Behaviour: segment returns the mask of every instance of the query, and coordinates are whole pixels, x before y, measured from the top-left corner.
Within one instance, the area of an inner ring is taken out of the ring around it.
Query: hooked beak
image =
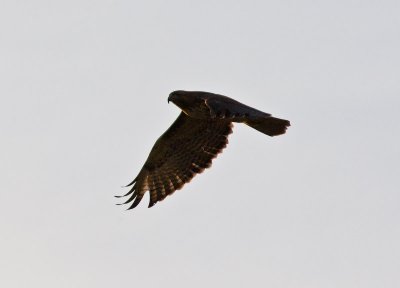
[[[170,93],[168,98],[168,100],[167,98],[168,104],[171,100],[173,102],[176,97],[175,95],[171,93],[171,95]]]

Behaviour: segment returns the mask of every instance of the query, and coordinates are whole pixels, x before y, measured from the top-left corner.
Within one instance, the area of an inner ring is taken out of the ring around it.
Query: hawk
[[[213,160],[226,146],[228,142],[228,137],[232,132],[233,122],[243,123],[267,135],[272,136],[284,134],[290,125],[290,121],[273,117],[269,114],[250,107],[226,96],[207,92],[178,90],[169,94],[168,102],[172,102],[179,107],[182,111],[170,128],[156,141],[144,165],[137,176],[127,187],[132,186],[128,193],[120,197],[130,196],[124,204],[130,203],[128,210],[136,207],[148,190],[150,194],[149,208],[181,188],[195,176],[211,166]]]

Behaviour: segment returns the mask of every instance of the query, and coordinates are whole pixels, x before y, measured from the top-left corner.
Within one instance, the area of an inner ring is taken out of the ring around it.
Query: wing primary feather
[[[157,190],[151,190],[149,191],[150,195],[150,199],[149,203],[148,208],[150,208],[155,205],[156,202],[157,204]]]
[[[128,187],[132,185],[137,181],[138,177],[138,175],[133,181],[128,184],[128,185],[122,187]]]
[[[150,199],[149,203],[148,208],[152,207],[157,201],[157,195],[158,183],[155,178],[155,176],[153,176],[152,175],[151,180],[153,186],[149,188]]]
[[[139,194],[137,193],[139,192],[135,191],[128,200],[127,200],[123,203],[118,204],[116,205],[121,205],[126,204],[132,201],[133,201],[133,199]]]
[[[135,199],[135,200],[132,204],[127,210],[130,210],[134,208],[139,204],[142,199],[144,194],[140,193],[140,195],[139,193]]]
[[[157,177],[158,188],[157,191],[157,201],[160,201],[164,199],[167,195],[167,193],[164,186],[163,180],[159,174]]]
[[[131,194],[136,188],[136,182],[134,185],[126,194],[122,195],[117,195],[113,197],[120,198],[125,197]],[[124,187],[129,187],[127,186],[126,186]]]

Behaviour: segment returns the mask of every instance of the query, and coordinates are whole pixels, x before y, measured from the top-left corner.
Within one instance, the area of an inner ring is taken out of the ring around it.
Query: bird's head
[[[202,100],[200,96],[197,92],[189,91],[178,90],[169,94],[168,101],[169,104],[170,100],[172,102],[180,108],[187,114],[191,110],[197,106]]]

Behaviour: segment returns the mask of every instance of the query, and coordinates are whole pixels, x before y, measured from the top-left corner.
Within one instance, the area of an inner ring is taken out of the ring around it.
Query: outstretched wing
[[[150,153],[142,169],[134,180],[127,186],[132,186],[131,190],[124,196],[131,196],[124,204],[132,203],[129,209],[135,208],[143,198],[145,192],[149,191],[150,195],[150,200],[149,207],[181,188],[193,178],[196,174],[200,173],[206,168],[210,167],[213,159],[225,148],[228,142],[228,136],[232,131],[232,125],[231,121],[193,119],[182,112],[168,130],[157,140]]]

